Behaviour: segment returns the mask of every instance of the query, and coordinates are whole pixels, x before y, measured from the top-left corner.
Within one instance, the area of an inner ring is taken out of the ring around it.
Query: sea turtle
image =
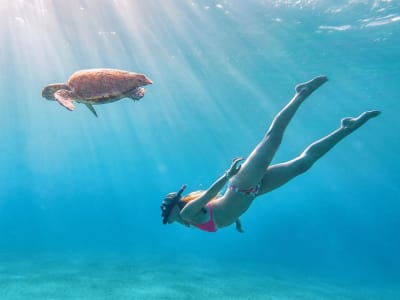
[[[115,69],[89,69],[75,72],[68,80],[67,84],[59,83],[47,85],[42,91],[42,95],[45,99],[56,101],[72,112],[75,108],[73,101],[85,104],[96,117],[97,115],[93,105],[109,103],[125,98],[130,98],[135,101],[141,99],[145,93],[145,89],[141,87],[153,83],[146,75]]]

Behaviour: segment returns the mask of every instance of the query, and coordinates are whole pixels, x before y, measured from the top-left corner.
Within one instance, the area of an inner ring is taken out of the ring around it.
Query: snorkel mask
[[[186,187],[186,185],[183,185],[178,192],[170,193],[165,197],[163,201],[161,207],[162,215],[163,221],[162,219],[163,224],[167,224],[168,222],[168,218],[173,208],[177,203],[180,208],[184,208],[185,203],[180,201],[181,197],[182,194]]]

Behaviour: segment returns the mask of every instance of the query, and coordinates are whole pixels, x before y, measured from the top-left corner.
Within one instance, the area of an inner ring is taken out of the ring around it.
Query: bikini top
[[[200,224],[193,225],[201,230],[209,232],[215,232],[218,230],[214,221],[213,214],[212,204],[208,202],[207,206],[209,210],[210,218],[207,222]]]

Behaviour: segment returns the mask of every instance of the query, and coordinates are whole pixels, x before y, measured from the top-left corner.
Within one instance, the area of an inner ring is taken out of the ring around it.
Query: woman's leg
[[[340,141],[365,123],[370,119],[380,114],[380,111],[368,111],[363,113],[358,118],[346,118],[341,121],[341,127],[325,137],[313,143],[309,146],[296,158],[287,162],[270,166],[267,170],[262,181],[263,183],[259,194],[263,194],[271,191],[283,185],[295,177],[305,172],[320,158],[335,146]]]
[[[289,102],[274,118],[267,132],[261,141],[251,153],[242,165],[238,174],[233,177],[231,183],[236,186],[242,189],[250,188],[257,184],[263,178],[264,174],[281,142],[285,130],[287,126],[297,110],[307,97],[324,83],[328,80],[325,76],[319,76],[307,82],[300,84],[295,87],[295,95]]]

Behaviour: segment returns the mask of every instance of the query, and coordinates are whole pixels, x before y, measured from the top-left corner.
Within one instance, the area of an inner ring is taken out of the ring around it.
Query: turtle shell
[[[123,97],[130,90],[152,83],[145,75],[121,70],[111,69],[91,69],[89,70],[81,70],[74,73],[68,80],[68,85],[74,93],[76,97],[85,100],[110,99]]]

